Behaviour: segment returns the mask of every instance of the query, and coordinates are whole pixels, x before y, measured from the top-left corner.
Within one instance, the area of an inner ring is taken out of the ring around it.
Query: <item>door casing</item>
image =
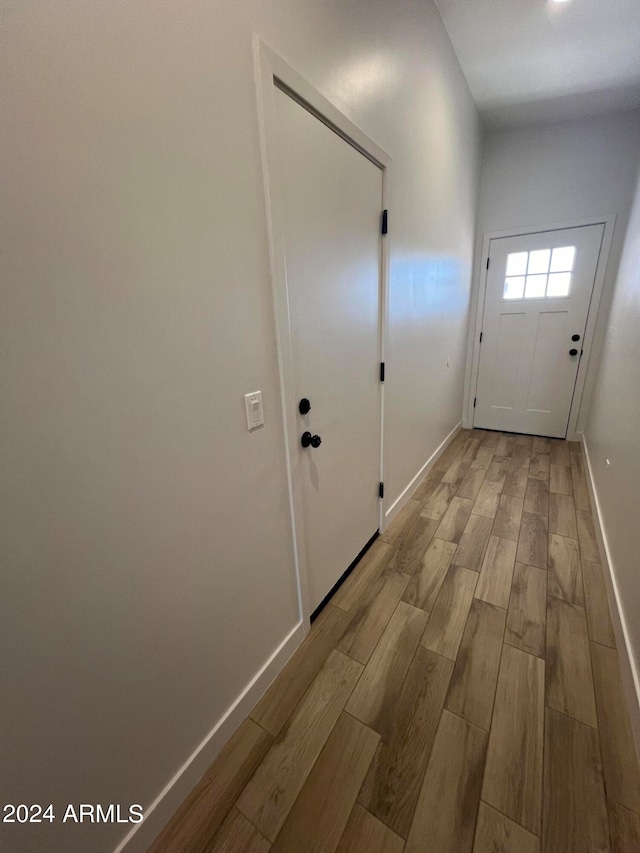
[[[299,425],[296,419],[296,406],[291,325],[288,308],[284,239],[281,212],[281,201],[276,179],[277,169],[272,143],[275,138],[276,118],[272,95],[276,84],[380,168],[382,173],[382,209],[387,207],[390,155],[369,137],[263,41],[257,35],[254,39],[254,63],[269,249],[284,438],[294,563],[296,571],[301,622],[305,633],[309,630],[311,611],[308,592],[308,578],[305,554],[303,509],[301,491],[293,461],[297,452]],[[389,235],[381,241],[379,327],[381,360],[384,361],[388,319]],[[380,385],[380,481],[384,482],[383,440],[384,436],[384,383]],[[379,525],[382,532],[384,521],[383,503],[381,499],[379,510]]]
[[[567,440],[579,439],[578,421],[587,385],[587,380],[593,381],[596,366],[591,364],[591,354],[594,348],[594,341],[615,222],[615,214],[607,214],[539,225],[485,232],[478,266],[475,311],[470,318],[468,348],[471,355],[470,374],[464,401],[463,424],[464,428],[472,428],[474,411],[473,402],[477,392],[480,352],[479,338],[482,326],[488,270],[486,266],[489,253],[491,240],[506,237],[522,236],[589,225],[604,224],[602,243],[595,276],[590,307],[588,314],[583,343],[583,353],[578,370],[568,423]]]

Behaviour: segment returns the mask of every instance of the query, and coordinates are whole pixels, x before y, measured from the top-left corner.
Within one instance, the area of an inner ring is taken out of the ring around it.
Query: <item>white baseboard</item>
[[[384,514],[383,526],[380,532],[384,532],[392,520],[400,511],[418,488],[428,472],[462,428],[461,422],[459,422],[427,460],[398,497],[390,506]]]
[[[582,432],[578,437],[582,444],[588,490],[593,508],[594,526],[599,547],[608,599],[621,669],[622,682],[627,702],[636,751],[640,761],[640,674],[632,651],[626,622],[616,579],[615,567],[612,560],[593,474],[586,437]]]
[[[202,777],[211,763],[238,728],[295,651],[304,637],[303,625],[301,621],[290,632],[238,697],[163,789],[158,796],[144,811],[144,821],[131,829],[115,849],[113,853],[144,853],[184,800]]]

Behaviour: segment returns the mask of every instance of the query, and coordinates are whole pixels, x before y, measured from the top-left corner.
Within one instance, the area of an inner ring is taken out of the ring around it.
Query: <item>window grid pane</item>
[[[503,292],[503,299],[525,299],[549,297],[554,298],[566,297],[570,294],[572,271],[575,258],[575,245],[527,252],[508,253]]]
[[[528,275],[526,281],[525,298],[541,298],[545,296],[547,281],[547,274],[537,275]]]
[[[520,276],[525,276],[527,269],[528,252],[519,252],[517,253],[511,253],[507,255],[506,275],[507,277]]]
[[[550,272],[571,272],[573,269],[575,254],[575,247],[573,246],[555,248],[553,251],[550,268]]]
[[[572,275],[570,272],[563,272],[559,273],[550,273],[547,289],[547,296],[552,297],[565,297],[569,295]]]
[[[511,277],[505,278],[503,297],[505,299],[521,299],[524,293],[525,279],[524,275],[517,277]]]
[[[551,249],[544,249],[530,252],[527,272],[529,275],[534,274],[546,274],[549,270],[549,266],[551,254]]]

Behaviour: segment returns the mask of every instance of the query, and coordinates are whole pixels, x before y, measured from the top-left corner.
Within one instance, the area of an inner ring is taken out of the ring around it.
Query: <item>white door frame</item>
[[[308,572],[305,553],[302,495],[302,484],[293,462],[298,449],[299,425],[296,419],[296,405],[292,340],[286,272],[281,190],[275,179],[277,172],[275,154],[270,141],[276,138],[276,116],[273,93],[276,84],[337,133],[381,169],[382,185],[382,209],[387,208],[389,155],[259,37],[254,36],[254,63],[268,237],[281,401],[294,561],[297,578],[300,616],[305,634],[309,630],[311,613],[308,594]],[[385,343],[387,335],[389,260],[388,236],[381,241],[379,327],[379,347],[381,362],[385,357]],[[380,479],[383,483],[383,441],[384,383],[380,383]],[[382,530],[383,517],[381,500],[378,523]]]
[[[599,217],[588,217],[538,226],[529,226],[498,231],[484,232],[478,278],[477,301],[475,318],[471,317],[469,327],[469,345],[472,349],[471,380],[469,384],[463,421],[465,427],[473,427],[474,413],[473,401],[477,394],[477,389],[481,347],[479,338],[482,327],[488,271],[487,264],[491,240],[585,226],[603,224],[604,229],[583,340],[583,354],[580,360],[573,395],[568,423],[567,440],[578,440],[577,425],[587,377],[589,373],[591,355],[615,223],[615,215],[607,215]]]

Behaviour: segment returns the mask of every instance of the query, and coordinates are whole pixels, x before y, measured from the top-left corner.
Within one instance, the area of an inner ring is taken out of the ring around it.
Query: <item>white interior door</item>
[[[490,263],[487,277],[474,422],[475,427],[564,438],[566,433],[604,227],[600,224],[490,240]]]
[[[382,200],[382,170],[288,95],[276,88],[274,94],[278,133],[282,218],[296,392],[295,408],[302,397],[310,400],[311,410],[304,416],[295,411],[298,427],[296,464],[302,493],[307,570],[311,611],[316,608],[378,529],[381,425],[380,420],[380,219]],[[299,439],[305,431],[321,437],[321,446],[303,448]]]

